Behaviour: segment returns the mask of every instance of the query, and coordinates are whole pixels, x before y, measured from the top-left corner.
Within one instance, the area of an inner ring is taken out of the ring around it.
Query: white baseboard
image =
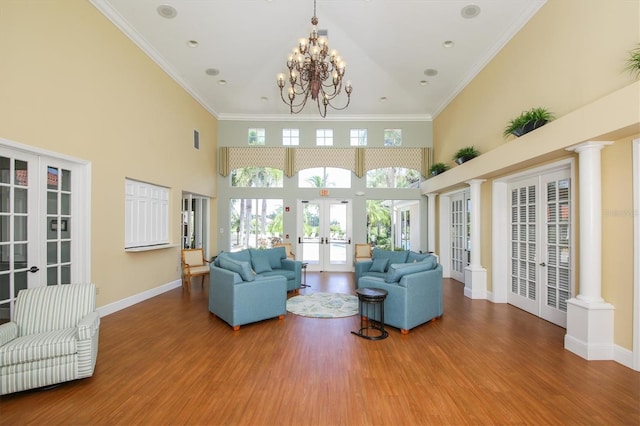
[[[611,360],[631,369],[633,369],[633,352],[617,345],[594,345],[590,347],[586,344],[571,336],[565,335],[565,349],[587,360]]]
[[[126,298],[97,308],[101,318],[134,305],[141,302],[178,287],[182,285],[181,279],[179,279],[174,281]]]
[[[615,361],[633,370],[633,353],[632,351],[614,344],[614,361]]]

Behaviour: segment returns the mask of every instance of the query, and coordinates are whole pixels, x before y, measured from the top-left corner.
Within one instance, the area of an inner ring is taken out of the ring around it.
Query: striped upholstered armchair
[[[47,386],[63,382],[92,376],[97,358],[100,319],[95,307],[96,289],[94,284],[71,284],[33,288],[20,291],[16,300],[13,321],[0,325],[0,395]]]

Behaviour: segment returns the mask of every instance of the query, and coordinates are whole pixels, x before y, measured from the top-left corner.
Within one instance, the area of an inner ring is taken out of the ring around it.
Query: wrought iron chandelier
[[[308,38],[301,38],[298,45],[288,57],[287,66],[289,70],[288,81],[285,78],[285,73],[278,74],[277,81],[283,102],[289,105],[291,114],[300,113],[304,108],[309,98],[316,102],[321,116],[326,118],[327,106],[337,110],[344,110],[349,104],[352,90],[351,81],[345,84],[344,91],[347,95],[346,105],[337,107],[331,103],[342,91],[343,81],[346,65],[336,50],[329,52],[328,41],[326,37],[319,37],[317,28],[318,20],[316,16],[316,0],[314,0],[314,13],[311,19],[312,30]],[[288,92],[287,99],[284,95],[284,89],[288,82]]]

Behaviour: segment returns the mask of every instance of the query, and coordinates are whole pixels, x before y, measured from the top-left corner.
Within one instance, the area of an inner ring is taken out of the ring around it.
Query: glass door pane
[[[46,267],[47,285],[69,284],[71,280],[71,251],[72,247],[71,232],[72,221],[71,210],[72,195],[71,190],[71,171],[48,165],[43,179],[46,179],[46,188],[47,204],[46,219],[47,227],[46,234],[47,256]]]
[[[325,234],[325,251],[324,255],[325,263],[324,270],[336,271],[341,270],[351,270],[351,266],[352,256],[351,252],[350,223],[350,203],[347,201],[328,200],[328,221]]]
[[[298,230],[299,241],[302,252],[302,261],[309,264],[309,268],[319,270],[320,266],[320,204],[314,201],[301,201],[298,210],[302,215],[302,229]]]
[[[33,242],[37,237],[38,226],[35,214],[29,215],[30,207],[37,205],[36,191],[37,157],[23,153],[17,156],[10,151],[0,147],[0,324],[8,321],[12,318],[13,305],[19,291],[26,288],[38,285],[38,274],[29,272],[31,262],[37,262],[37,247]]]

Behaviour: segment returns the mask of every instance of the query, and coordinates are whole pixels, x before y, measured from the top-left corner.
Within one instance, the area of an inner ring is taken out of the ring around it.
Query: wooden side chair
[[[200,248],[196,249],[183,249],[181,253],[182,265],[182,282],[183,290],[187,290],[188,294],[190,292],[191,284],[191,277],[201,276],[201,285],[203,288],[205,276],[208,276],[210,272],[209,261],[204,258],[204,249]]]
[[[356,243],[355,246],[354,259],[354,263],[358,263],[356,262],[371,260],[372,256],[372,252],[370,244],[362,244]]]
[[[293,251],[292,244],[290,243],[278,243],[273,246],[275,247],[285,247],[285,248],[287,255],[287,259],[295,260],[295,255]]]

